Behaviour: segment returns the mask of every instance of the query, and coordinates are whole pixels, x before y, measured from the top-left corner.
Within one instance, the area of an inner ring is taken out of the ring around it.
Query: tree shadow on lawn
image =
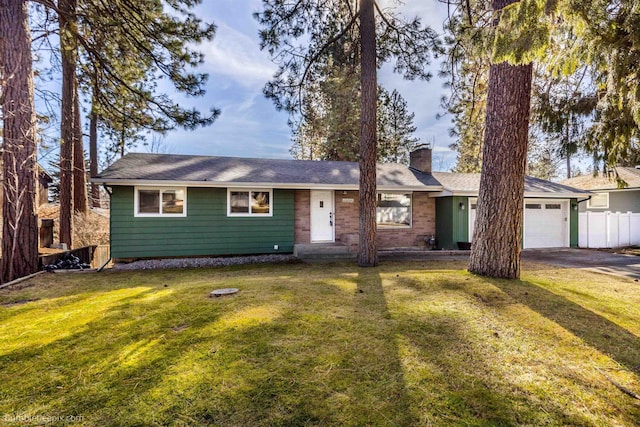
[[[555,322],[581,339],[589,345],[610,357],[631,371],[640,372],[640,338],[617,324],[584,307],[533,283],[525,281],[510,281],[495,279],[485,279],[490,283],[504,292],[516,301],[530,308],[545,317]]]
[[[4,398],[1,412],[6,414],[79,415],[90,425],[135,425],[183,423],[194,425],[411,425],[415,420],[406,397],[401,367],[379,275],[359,277],[349,273],[337,284],[330,280],[319,280],[312,284],[313,291],[330,297],[321,305],[317,304],[297,278],[285,278],[272,288],[279,290],[264,299],[259,276],[238,295],[227,299],[207,299],[202,287],[177,289],[170,300],[167,295],[151,298],[164,290],[158,283],[149,291],[114,304],[104,316],[93,319],[73,334],[44,345],[18,349],[0,358],[0,397]]]
[[[30,411],[35,414],[84,415],[86,424],[121,425],[176,424],[207,425],[420,425],[436,420],[435,425],[511,425],[538,419],[536,401],[514,400],[499,379],[499,373],[483,355],[468,351],[473,341],[450,314],[415,317],[392,308],[379,269],[353,269],[344,274],[344,266],[328,267],[311,277],[304,276],[304,265],[283,276],[280,270],[253,268],[239,295],[218,299],[205,298],[213,283],[226,283],[235,273],[217,271],[209,277],[202,271],[191,273],[201,281],[165,295],[162,278],[145,283],[153,290],[120,302],[101,318],[93,319],[82,331],[46,345],[13,352],[0,359],[0,393],[2,413]],[[395,282],[417,293],[428,305],[431,291],[421,282],[400,278]],[[553,419],[576,425],[587,424],[582,418],[554,407]],[[495,373],[487,380],[479,380],[477,370]],[[458,355],[474,357],[471,364]],[[146,284],[133,280],[127,286]],[[490,282],[499,288],[508,284]]]
[[[404,278],[394,286],[402,299],[413,301],[416,312],[394,312],[397,322],[397,339],[404,359],[408,392],[413,405],[421,415],[420,424],[427,425],[591,425],[591,421],[577,411],[572,411],[564,406],[565,402],[548,399],[541,385],[530,385],[531,377],[526,365],[517,366],[518,360],[510,353],[515,350],[495,335],[493,327],[501,327],[501,321],[491,322],[489,310],[476,310],[476,290],[465,287],[465,282],[459,283],[444,279],[440,282],[433,283],[428,277],[419,279]]]
[[[310,283],[311,291],[323,296],[321,305],[305,292],[297,292],[295,284],[280,290],[287,295],[288,302],[276,317],[248,328],[234,330],[232,334],[224,333],[218,335],[220,348],[214,359],[225,359],[225,368],[196,383],[182,388],[190,396],[207,395],[209,399],[179,410],[181,418],[188,416],[200,423],[215,425],[411,425],[417,422],[406,395],[402,368],[393,336],[393,324],[385,304],[380,275],[375,274],[346,274],[335,279],[328,276]],[[165,383],[179,383],[179,370],[164,378]]]

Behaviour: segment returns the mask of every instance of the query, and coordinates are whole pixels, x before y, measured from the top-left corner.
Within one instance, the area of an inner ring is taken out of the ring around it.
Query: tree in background
[[[176,90],[189,96],[203,96],[208,75],[190,71],[203,63],[203,54],[193,47],[203,41],[213,39],[216,29],[214,24],[204,22],[193,11],[199,0],[178,0],[165,3],[155,0],[108,2],[87,0],[80,3],[78,16],[80,53],[80,81],[82,90],[91,101],[90,120],[90,169],[97,174],[97,136],[100,131],[109,141],[105,150],[115,156],[121,156],[132,146],[144,141],[146,133],[162,135],[175,128],[193,129],[212,124],[219,115],[220,111],[212,107],[206,115],[195,109],[187,109],[174,102],[169,96],[158,91],[157,84],[160,79],[167,79]],[[95,197],[99,191],[95,187],[92,191]]]
[[[57,4],[49,0],[39,0],[40,10],[45,16],[54,15],[60,23],[60,48],[63,73],[63,86],[70,87],[70,79],[77,75],[79,88],[91,102],[89,131],[91,171],[97,173],[97,140],[99,131],[112,143],[107,146],[108,151],[122,155],[127,148],[143,139],[145,132],[164,133],[177,127],[188,129],[211,124],[220,112],[213,107],[207,115],[195,109],[185,109],[157,89],[158,80],[165,77],[177,90],[190,96],[203,96],[207,75],[189,72],[191,68],[201,64],[204,56],[192,46],[204,40],[211,40],[215,33],[215,26],[204,22],[191,11],[201,1],[181,0],[164,3],[157,0],[106,2],[94,0],[60,0]],[[64,141],[81,135],[81,126],[73,107],[79,92],[66,89],[63,93],[61,122],[62,164],[61,178],[65,183],[63,192],[76,190],[72,198],[61,193],[61,237],[67,235],[66,230],[71,227],[66,212],[85,208],[83,160],[81,139],[75,138],[78,152],[74,157],[71,145],[64,146]],[[76,177],[77,185],[68,184],[67,175]],[[99,193],[97,187],[91,190],[95,199]],[[76,67],[77,73],[69,72]],[[70,134],[69,127],[76,130]]]
[[[316,93],[309,93],[305,99],[304,112],[299,121],[293,125],[292,147],[290,151],[295,159],[358,161],[359,155],[358,123],[360,114],[359,93],[357,82],[337,89],[335,82],[329,81],[318,85],[324,88]],[[415,113],[408,113],[407,103],[396,89],[391,94],[379,85],[377,93],[377,161],[387,163],[395,162],[409,164],[409,154],[416,146],[419,140],[413,136],[416,129],[414,122]]]
[[[596,164],[604,160],[609,167],[620,164],[633,157],[640,130],[640,92],[636,69],[640,48],[636,30],[640,18],[633,2],[598,1],[548,2],[549,9],[535,13],[546,28],[530,34],[531,44],[546,47],[529,51],[536,58],[531,105],[531,135],[548,140],[554,146],[553,159],[565,159],[567,173],[575,169],[571,166],[571,157],[582,152],[592,155]],[[453,148],[458,151],[457,171],[477,171],[480,166],[478,154],[484,130],[482,122],[475,113],[484,109],[488,71],[487,62],[493,41],[487,39],[487,24],[492,15],[488,13],[486,1],[448,1],[453,12],[447,23],[448,56],[443,72],[451,81],[452,96],[443,104],[454,120],[452,134],[458,138]],[[530,152],[530,161],[540,158],[536,153]]]
[[[361,0],[358,5],[342,0],[303,0],[292,3],[282,0],[263,0],[263,10],[254,16],[264,28],[260,31],[262,49],[267,49],[279,67],[273,79],[265,87],[265,95],[273,100],[277,109],[283,109],[290,112],[304,113],[305,96],[308,89],[326,77],[325,71],[335,57],[331,50],[331,46],[359,45],[361,105],[360,113],[359,152],[360,174],[360,224],[358,262],[360,266],[372,266],[377,264],[377,255],[375,243],[376,177],[376,139],[377,67],[392,57],[396,58],[395,70],[410,78],[426,78],[430,76],[426,69],[433,52],[438,46],[437,36],[431,29],[423,28],[418,17],[405,23],[389,10],[380,10],[372,0]]]
[[[449,147],[457,152],[457,161],[453,171],[464,173],[480,173],[482,162],[482,145],[484,131],[490,57],[488,50],[487,30],[491,25],[492,14],[488,2],[472,0],[458,1],[440,0],[447,3],[450,13],[445,23],[445,43],[447,47],[447,54],[442,64],[441,75],[449,79],[446,85],[450,90],[450,95],[442,99],[442,106],[451,116],[453,125],[449,134],[457,139]]]
[[[409,164],[409,154],[417,147],[419,139],[413,136],[416,129],[413,121],[416,114],[407,112],[407,104],[403,97],[394,89],[390,94],[385,90],[379,87],[378,106],[378,160],[385,163],[396,163]]]
[[[3,217],[1,270],[0,281],[5,282],[36,272],[38,268],[38,234],[37,217],[35,212],[36,170],[36,126],[31,49],[31,38],[29,25],[28,4],[25,0],[0,0],[0,98],[2,109],[3,129],[2,133],[3,143],[2,157],[3,163],[3,194],[2,213]]]
[[[73,179],[75,139],[77,135],[75,131],[76,128],[74,122],[76,118],[75,110],[77,106],[78,87],[76,71],[77,65],[77,44],[75,35],[77,31],[77,25],[75,17],[77,4],[76,0],[58,0],[58,14],[62,76],[60,136],[60,176],[59,195],[60,201],[59,234],[60,242],[66,244],[69,248],[73,247],[72,239],[73,217],[73,204],[74,184]]]

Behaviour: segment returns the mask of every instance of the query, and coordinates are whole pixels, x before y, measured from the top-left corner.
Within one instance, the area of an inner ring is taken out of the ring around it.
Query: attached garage
[[[570,247],[570,229],[569,225],[570,215],[570,200],[546,199],[525,199],[524,219],[523,248],[553,248]],[[469,227],[470,231],[469,235],[473,237],[473,230],[475,222],[476,212],[476,200],[471,198],[470,203]]]
[[[578,200],[587,198],[591,193],[563,185],[531,177],[525,177],[525,188],[523,236],[523,248],[549,248],[578,247]],[[455,249],[458,242],[472,242],[476,215],[477,199],[479,190],[480,174],[470,174],[434,172],[434,176],[446,189],[440,193],[435,194],[437,211],[436,237],[442,249]]]
[[[549,248],[570,247],[569,230],[569,200],[561,200],[547,199],[545,200],[526,200],[525,204],[523,248]]]

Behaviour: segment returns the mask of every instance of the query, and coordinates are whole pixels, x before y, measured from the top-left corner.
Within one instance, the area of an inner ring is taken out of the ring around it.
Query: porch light
[[[466,206],[464,202],[460,202],[459,205],[459,209],[461,210],[465,210]]]

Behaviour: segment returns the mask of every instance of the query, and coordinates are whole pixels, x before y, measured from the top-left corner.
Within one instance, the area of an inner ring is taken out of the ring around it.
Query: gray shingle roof
[[[261,185],[306,188],[359,188],[359,165],[355,162],[267,159],[164,154],[130,153],[120,159],[93,179],[91,181],[117,185],[132,185],[136,183],[156,184],[173,183],[227,186]],[[381,189],[409,189],[427,191],[443,191],[463,195],[477,195],[480,181],[480,174],[437,172],[425,174],[400,164],[377,164],[377,186]],[[526,176],[525,183],[525,195],[575,197],[589,193],[564,185]]]
[[[618,189],[618,184],[616,180],[615,173],[608,176],[601,174],[594,176],[591,174],[582,175],[561,181],[563,184],[572,186],[578,188],[589,190],[611,190]],[[616,167],[615,169],[620,179],[626,182],[627,186],[626,188],[640,188],[640,170],[632,167]]]
[[[460,194],[477,194],[480,186],[480,173],[461,173],[439,172],[433,172],[433,176],[440,182],[447,191]],[[565,185],[537,178],[525,176],[525,196],[543,196],[548,195],[549,197],[562,195],[565,198],[569,193],[575,196],[588,194],[588,191],[582,190]]]
[[[229,184],[262,184],[293,185],[314,187],[327,186],[351,186],[357,189],[359,182],[359,164],[352,162],[269,159],[162,154],[131,153],[126,155],[95,177],[92,181],[114,184],[119,182],[140,181],[155,182],[168,181],[188,183]],[[379,164],[377,168],[377,185],[382,188],[411,188],[440,191],[441,187],[431,174],[424,174],[399,164]]]

